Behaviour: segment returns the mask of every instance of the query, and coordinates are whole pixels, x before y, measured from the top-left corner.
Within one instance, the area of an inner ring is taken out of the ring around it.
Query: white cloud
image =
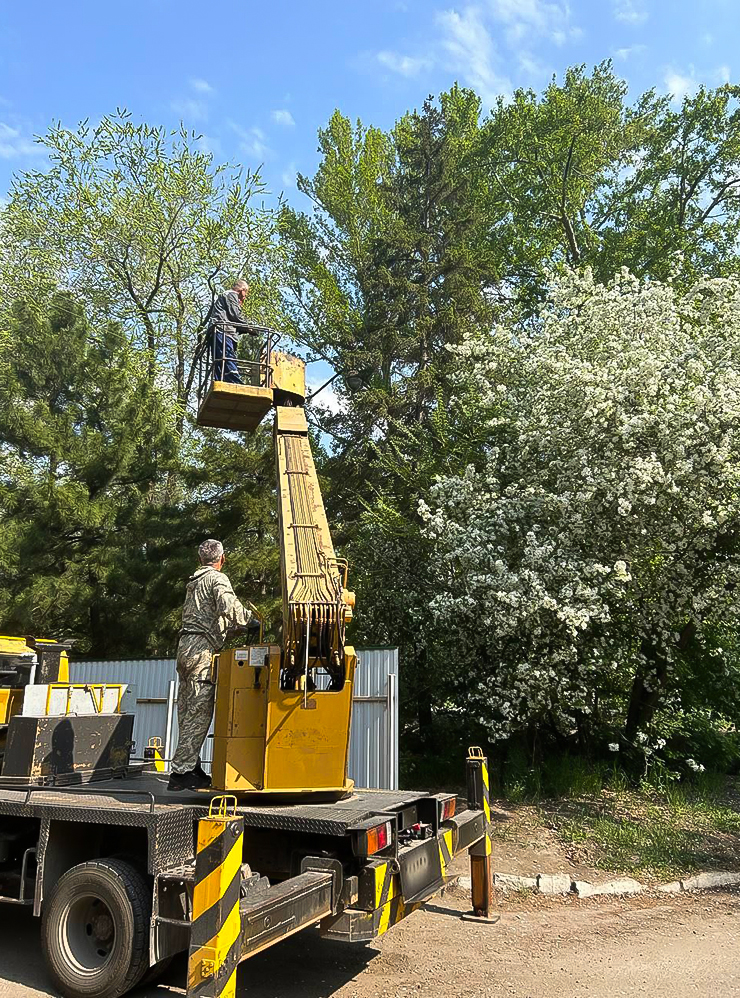
[[[488,0],[489,8],[494,19],[507,25],[507,40],[511,45],[515,45],[527,36],[539,36],[548,38],[557,45],[561,45],[570,39],[576,39],[583,34],[582,29],[570,25],[570,8],[568,3],[548,2],[544,0]]]
[[[640,7],[636,0],[613,0],[614,16],[617,20],[626,23],[635,25],[643,23],[648,19],[648,12]]]
[[[509,97],[513,90],[512,83],[501,67],[501,59],[494,41],[494,30],[511,53],[512,59],[531,83],[542,82],[553,73],[535,54],[536,43],[544,40],[559,46],[583,37],[583,29],[571,23],[571,10],[568,0],[477,0],[459,7],[439,11],[434,19],[440,35],[432,39],[429,50],[422,55],[410,55],[387,49],[377,52],[374,58],[376,62],[395,73],[410,78],[417,77],[425,70],[441,66],[454,73],[466,84],[478,92],[484,105],[492,106],[500,96]]]
[[[200,94],[211,95],[215,93],[215,89],[203,78],[191,78],[189,82],[193,90]]]
[[[43,148],[20,130],[0,121],[0,159],[9,159],[24,156],[45,154]]]
[[[344,400],[339,398],[332,385],[323,388],[316,397],[316,401],[310,404],[322,408],[333,414],[346,410],[346,404]],[[324,381],[313,381],[310,377],[306,383],[307,394],[310,394],[320,388]]]
[[[433,60],[429,58],[404,55],[394,52],[386,50],[377,53],[377,60],[385,67],[401,75],[408,77],[413,77],[418,75],[422,70],[430,68],[433,64]]]
[[[690,75],[688,76],[669,67],[664,76],[664,81],[667,93],[671,95],[673,104],[680,104],[684,97],[695,93],[698,88],[698,82],[695,78],[694,73],[694,68],[692,65],[689,70]]]
[[[171,101],[171,109],[184,120],[199,121],[205,121],[208,117],[208,108],[204,101],[193,99]]]
[[[551,79],[554,74],[553,68],[547,66],[539,60],[535,55],[528,51],[522,49],[518,56],[518,62],[520,69],[531,85],[544,85]]]
[[[720,84],[728,84],[730,81],[731,75],[729,66],[725,65],[720,65],[715,71],[715,75]]]
[[[281,172],[281,181],[284,188],[292,188],[296,186],[297,168],[295,162],[290,162],[286,168]]]
[[[209,153],[217,157],[222,157],[222,148],[221,141],[216,137],[203,134],[197,140],[197,146],[202,152]]]
[[[286,109],[277,109],[272,112],[272,119],[279,124],[288,127],[292,127],[295,125],[295,121],[290,111]]]
[[[510,95],[512,90],[511,82],[506,77],[499,75],[494,65],[496,54],[490,33],[483,22],[479,8],[466,7],[461,14],[453,10],[441,12],[436,16],[437,23],[443,32],[442,44],[452,69],[460,74],[479,94],[484,103],[492,107],[498,97]]]
[[[232,120],[227,123],[240,139],[240,150],[247,155],[253,158],[263,161],[273,156],[273,151],[266,142],[266,137],[264,133],[259,127],[255,126],[245,129]]]
[[[632,57],[632,56],[640,54],[646,50],[648,46],[642,44],[635,45],[618,49],[614,53],[615,57],[621,60],[626,61]]]

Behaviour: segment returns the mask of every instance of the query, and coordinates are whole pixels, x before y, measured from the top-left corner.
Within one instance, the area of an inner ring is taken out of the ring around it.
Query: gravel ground
[[[424,995],[439,998],[568,998],[642,996],[653,998],[728,998],[740,994],[740,959],[737,952],[737,927],[740,914],[740,892],[729,891],[677,896],[588,899],[509,896],[498,899],[499,922],[484,925],[461,921],[459,915],[469,904],[462,892],[450,891],[401,923],[379,941],[364,947],[329,942],[308,930],[241,965],[238,994],[244,998],[411,998]],[[47,984],[39,953],[37,923],[27,911],[0,907],[0,995],[16,998],[54,994]],[[136,992],[142,998],[160,998],[183,993],[184,962],[174,964],[161,985]]]

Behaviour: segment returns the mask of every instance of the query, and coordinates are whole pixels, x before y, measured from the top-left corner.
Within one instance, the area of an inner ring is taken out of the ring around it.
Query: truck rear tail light
[[[452,797],[442,802],[442,813],[441,820],[445,821],[451,818],[455,815],[456,807],[456,797]]]
[[[368,830],[366,834],[367,850],[367,855],[369,856],[381,851],[389,846],[392,841],[392,821],[387,821],[382,824]]]

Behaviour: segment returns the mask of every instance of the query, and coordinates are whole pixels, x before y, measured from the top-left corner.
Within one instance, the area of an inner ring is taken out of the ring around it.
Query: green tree
[[[404,708],[428,729],[442,660],[433,641],[427,585],[429,546],[422,544],[416,510],[420,486],[446,459],[439,431],[454,374],[448,347],[460,341],[466,329],[487,327],[496,311],[491,289],[499,255],[486,240],[487,226],[483,212],[487,181],[480,160],[480,102],[474,93],[456,88],[402,118],[390,134],[352,124],[337,112],[320,136],[322,160],[314,178],[298,181],[315,206],[311,216],[285,209],[282,228],[289,248],[288,280],[296,337],[341,372],[361,370],[368,385],[355,397],[340,387],[341,409],[318,420],[335,445],[322,470],[332,482],[327,505],[351,562],[361,601],[356,630],[358,640],[401,643],[406,680]]]
[[[627,744],[640,745],[652,734],[657,713],[708,705],[737,724],[737,698],[725,692],[738,666],[731,636],[740,622],[736,593],[740,579],[738,459],[740,452],[740,284],[737,279],[705,279],[683,292],[669,283],[637,280],[625,270],[606,286],[595,282],[591,274],[564,273],[532,324],[502,324],[483,336],[472,336],[458,352],[466,375],[454,424],[456,433],[469,420],[487,425],[485,447],[463,473],[438,478],[422,508],[426,538],[435,544],[437,593],[431,609],[453,629],[456,644],[448,667],[465,680],[459,705],[485,722],[494,738],[536,724],[564,736],[575,729],[585,736],[620,731]],[[470,393],[480,401],[476,413]]]
[[[617,177],[598,210],[601,239],[600,259],[592,260],[603,278],[609,278],[622,263],[641,275],[664,279],[674,273],[687,283],[702,275],[726,275],[738,272],[738,238],[740,234],[740,86],[726,85],[713,90],[701,87],[696,95],[686,95],[680,109],[673,109],[666,98],[654,101],[650,94],[638,104],[637,115],[643,114],[638,143],[631,155],[631,167]],[[652,106],[647,114],[643,109],[649,98]]]
[[[552,267],[589,265],[602,280],[609,280],[623,264],[639,275],[664,279],[671,273],[691,282],[699,273],[719,275],[737,271],[740,204],[737,165],[740,158],[739,88],[729,85],[685,97],[681,109],[673,109],[669,99],[650,90],[628,105],[626,83],[616,76],[608,60],[587,74],[584,66],[569,68],[560,83],[555,78],[540,96],[531,90],[517,90],[511,102],[500,101],[484,124],[482,148],[490,178],[490,196],[484,208],[491,239],[504,246],[503,278],[532,312],[543,299]]]
[[[155,568],[144,525],[158,494],[158,480],[176,454],[176,412],[149,377],[147,367],[129,344],[119,324],[112,322],[92,329],[68,294],[53,298],[47,315],[16,302],[7,335],[0,345],[2,391],[0,395],[0,619],[9,633],[70,634],[81,638],[81,650],[101,654],[145,650],[150,623],[145,587]]]
[[[91,126],[85,122],[73,131],[56,124],[43,139],[51,167],[18,175],[0,219],[4,239],[0,262],[0,320],[10,378],[1,435],[11,441],[17,386],[36,376],[29,354],[31,330],[60,361],[64,300],[77,318],[69,325],[84,330],[78,352],[65,357],[57,372],[74,388],[60,393],[53,378],[33,387],[36,426],[24,425],[28,438],[46,432],[40,411],[55,404],[60,422],[73,424],[87,441],[90,431],[84,421],[91,392],[107,398],[105,438],[126,452],[123,423],[117,423],[119,401],[140,447],[158,439],[157,427],[142,428],[154,418],[154,399],[167,420],[166,446],[153,443],[141,459],[142,494],[130,490],[117,514],[113,494],[106,486],[89,501],[112,505],[89,516],[108,525],[85,535],[86,559],[108,559],[89,570],[85,584],[77,570],[80,543],[74,531],[61,531],[47,544],[46,508],[26,499],[37,483],[11,445],[3,481],[9,498],[16,494],[14,529],[27,547],[37,535],[38,551],[56,552],[53,566],[26,558],[23,569],[9,569],[13,582],[3,615],[12,627],[63,629],[79,635],[86,646],[102,653],[113,601],[126,627],[107,630],[110,652],[173,651],[184,584],[193,567],[196,546],[207,534],[222,537],[235,556],[231,563],[246,583],[243,595],[260,596],[269,611],[273,604],[265,539],[256,546],[249,530],[270,531],[272,484],[259,504],[270,443],[265,435],[245,441],[220,431],[199,432],[192,427],[197,346],[213,296],[235,276],[247,276],[251,283],[250,314],[257,320],[280,326],[274,212],[254,204],[263,187],[259,174],[215,163],[193,135],[136,123],[123,111]],[[83,515],[87,453],[78,446],[79,465],[56,460],[56,450],[69,444],[49,438],[52,487],[71,498],[70,516]],[[121,392],[92,347],[116,336],[114,371],[130,386]],[[68,599],[51,601],[52,580],[63,565],[64,586],[75,587]],[[130,502],[136,507],[127,520],[129,535],[118,522]],[[246,526],[239,517],[252,516],[258,506],[257,522]],[[49,595],[48,605],[37,598],[39,586]],[[86,321],[72,301],[84,303]]]
[[[217,537],[224,543],[227,557],[226,571],[240,598],[252,602],[265,618],[268,636],[278,638],[282,619],[279,543],[277,532],[275,466],[270,429],[266,425],[255,433],[233,434],[216,429],[206,429],[180,454],[180,473],[183,484],[183,496],[179,502],[151,509],[142,526],[151,556],[150,572],[145,584],[152,631],[150,643],[160,649],[172,651],[176,647],[185,582],[196,566],[196,548],[205,537]]]
[[[271,273],[273,247],[271,211],[252,204],[264,187],[258,174],[214,163],[212,155],[201,150],[196,135],[135,122],[123,111],[105,117],[94,127],[84,122],[74,131],[55,124],[41,141],[51,164],[47,171],[29,171],[15,177],[3,218],[3,233],[12,255],[2,280],[6,308],[18,297],[41,303],[56,286],[69,291],[84,304],[90,321],[96,324],[114,320],[146,355],[151,379],[165,375],[180,408],[179,427],[182,431],[196,376],[195,347],[213,298],[225,281],[247,274],[254,287],[250,307],[256,319],[274,320],[279,303]]]

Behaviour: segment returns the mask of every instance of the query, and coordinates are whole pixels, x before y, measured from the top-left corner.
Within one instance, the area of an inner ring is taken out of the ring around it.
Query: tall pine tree
[[[154,567],[144,525],[160,501],[163,478],[176,450],[175,414],[116,324],[91,329],[80,306],[67,295],[57,295],[45,316],[21,301],[15,304],[9,329],[0,346],[0,440],[0,623],[4,631],[79,637],[79,650],[96,655],[138,653],[146,651],[150,609],[144,595]]]

